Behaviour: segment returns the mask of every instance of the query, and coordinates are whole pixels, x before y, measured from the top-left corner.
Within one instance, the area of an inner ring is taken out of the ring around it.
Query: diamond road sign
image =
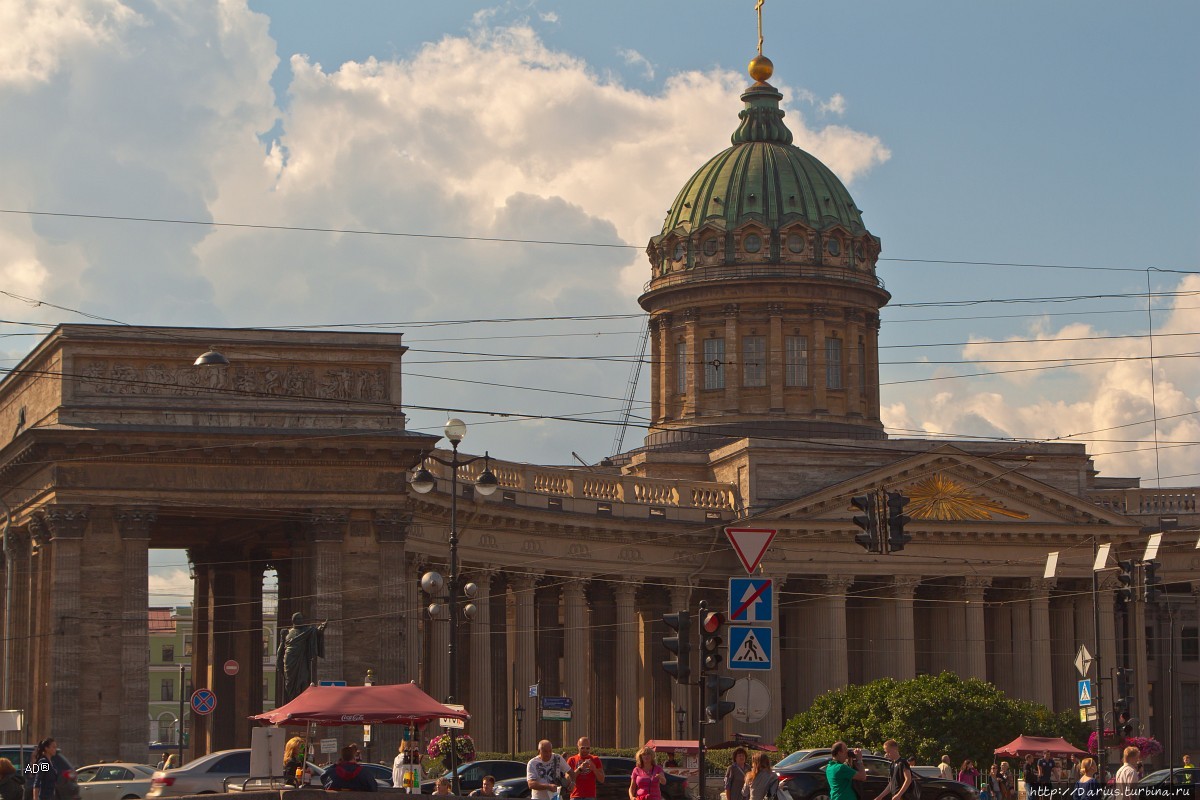
[[[1085,646],[1081,644],[1077,653],[1074,664],[1081,677],[1086,678],[1094,659]]]

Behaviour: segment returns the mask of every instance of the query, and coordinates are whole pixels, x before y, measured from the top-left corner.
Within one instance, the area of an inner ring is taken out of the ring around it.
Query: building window
[[[175,698],[174,694],[175,682],[171,679],[162,679],[160,685],[160,701],[173,701]]]
[[[743,340],[743,385],[747,387],[766,387],[766,372],[765,368],[766,350],[766,339],[762,336],[745,336]]]
[[[785,385],[791,387],[802,387],[808,385],[808,357],[807,336],[788,336],[785,341]]]
[[[1193,626],[1182,627],[1181,636],[1181,644],[1180,651],[1182,660],[1193,662],[1200,661],[1200,628]]]
[[[686,342],[677,342],[677,349],[676,357],[677,367],[677,394],[686,394],[688,386],[688,375],[687,346]]]
[[[723,369],[725,358],[725,339],[712,338],[704,340],[704,389],[723,389],[725,385],[725,378]]]
[[[826,384],[829,389],[843,389],[842,372],[842,340],[835,338],[828,338],[825,343],[826,347]]]
[[[162,648],[162,663],[174,663],[174,645],[164,645]]]
[[[192,635],[184,635],[184,656],[188,657],[192,656]]]
[[[1190,682],[1182,682],[1180,686],[1180,707],[1181,713],[1183,746],[1188,747],[1200,746],[1200,683]]]

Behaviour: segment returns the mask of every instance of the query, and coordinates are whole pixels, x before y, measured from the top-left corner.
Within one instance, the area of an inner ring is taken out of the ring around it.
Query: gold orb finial
[[[749,62],[748,71],[750,76],[757,82],[765,82],[773,75],[773,64],[771,60],[763,55],[759,54]]]

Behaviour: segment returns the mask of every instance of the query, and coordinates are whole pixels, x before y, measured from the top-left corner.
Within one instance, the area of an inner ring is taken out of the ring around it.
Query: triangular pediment
[[[1113,534],[1119,527],[1136,534],[1140,523],[1041,481],[1020,474],[1020,470],[947,445],[930,452],[908,457],[762,512],[760,520],[828,521],[847,520],[859,513],[851,506],[850,498],[881,489],[900,492],[911,499],[905,510],[915,528],[951,526],[962,529],[977,529],[995,525],[1013,526],[1025,523],[1040,526],[1104,526]]]

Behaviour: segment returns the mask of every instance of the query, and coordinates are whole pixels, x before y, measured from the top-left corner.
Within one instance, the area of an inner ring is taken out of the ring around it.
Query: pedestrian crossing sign
[[[1085,707],[1091,706],[1093,702],[1092,693],[1091,681],[1087,679],[1078,681],[1078,706]]]
[[[729,669],[734,670],[772,670],[772,630],[769,626],[729,627],[730,641]]]

